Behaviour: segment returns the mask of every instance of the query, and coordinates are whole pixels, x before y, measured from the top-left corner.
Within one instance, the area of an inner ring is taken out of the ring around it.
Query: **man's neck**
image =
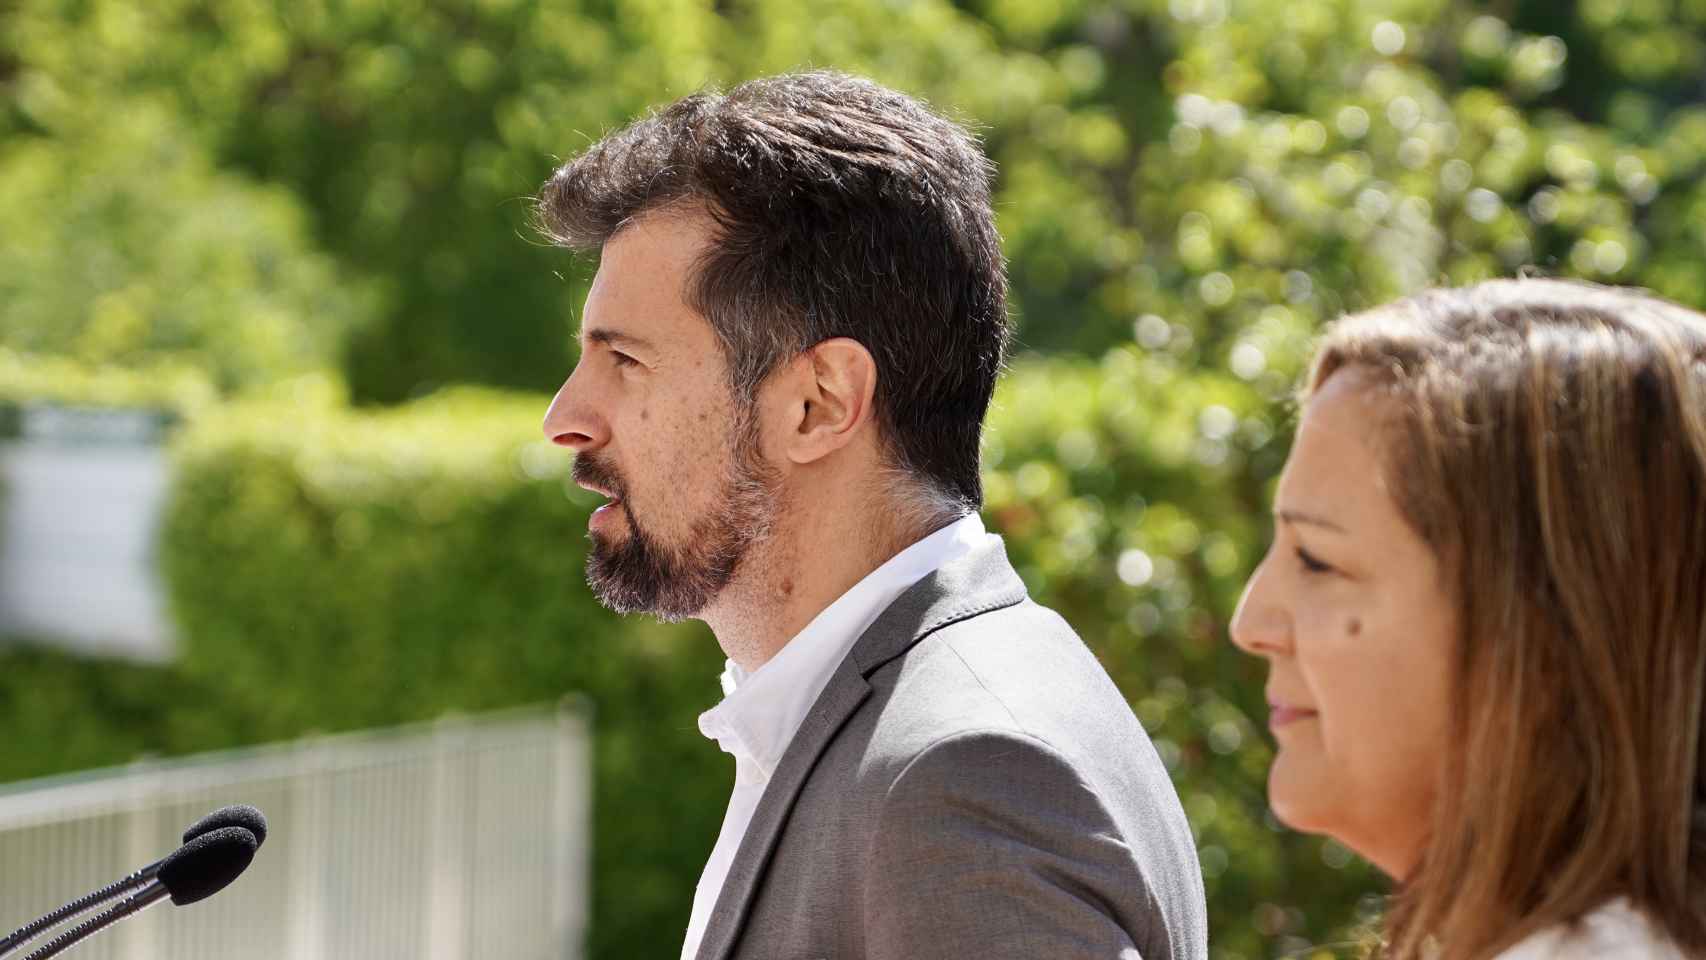
[[[819,496],[813,508],[794,504],[771,538],[751,549],[736,577],[703,614],[728,658],[750,673],[765,664],[827,607],[900,552],[950,522],[952,518],[916,519],[903,523],[892,520],[905,512],[880,503],[849,510],[847,500]]]

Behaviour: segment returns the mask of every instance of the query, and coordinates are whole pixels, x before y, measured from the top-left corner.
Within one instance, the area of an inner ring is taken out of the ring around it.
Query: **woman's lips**
[[[1292,724],[1299,721],[1315,717],[1317,713],[1313,710],[1282,704],[1270,704],[1270,712],[1269,723],[1270,729],[1275,729]]]

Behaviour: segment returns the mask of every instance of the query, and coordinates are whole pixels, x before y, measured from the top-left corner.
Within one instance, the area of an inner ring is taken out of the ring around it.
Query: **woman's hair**
[[[1391,400],[1376,431],[1390,489],[1403,516],[1440,557],[1444,592],[1457,606],[1459,628],[1452,663],[1452,751],[1443,758],[1430,832],[1419,865],[1403,880],[1387,916],[1387,955],[1397,957],[1483,958],[1544,927],[1571,921],[1613,897],[1624,896],[1689,953],[1706,952],[1706,740],[1702,728],[1706,678],[1706,316],[1642,293],[1565,281],[1525,279],[1430,291],[1337,322],[1325,336],[1304,392],[1312,393],[1341,367],[1361,367]]]

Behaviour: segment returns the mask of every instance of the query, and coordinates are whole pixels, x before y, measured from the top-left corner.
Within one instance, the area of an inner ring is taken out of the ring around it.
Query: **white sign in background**
[[[54,643],[79,652],[155,660],[169,659],[174,649],[155,558],[156,537],[168,483],[168,460],[158,441],[158,418],[142,413],[35,408],[22,411],[20,437],[0,443],[0,636]]]

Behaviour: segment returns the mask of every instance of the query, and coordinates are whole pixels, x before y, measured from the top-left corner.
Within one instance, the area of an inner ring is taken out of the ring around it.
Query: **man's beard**
[[[628,498],[628,486],[609,464],[584,454],[575,458],[571,475],[576,481],[608,491],[619,503],[629,534],[620,544],[592,533],[587,563],[587,582],[601,603],[617,613],[648,613],[670,622],[698,615],[732,580],[751,547],[771,535],[778,510],[776,471],[760,459],[755,421],[744,416],[730,431],[728,466],[711,513],[694,520],[688,533],[676,544],[665,543],[646,530]]]

